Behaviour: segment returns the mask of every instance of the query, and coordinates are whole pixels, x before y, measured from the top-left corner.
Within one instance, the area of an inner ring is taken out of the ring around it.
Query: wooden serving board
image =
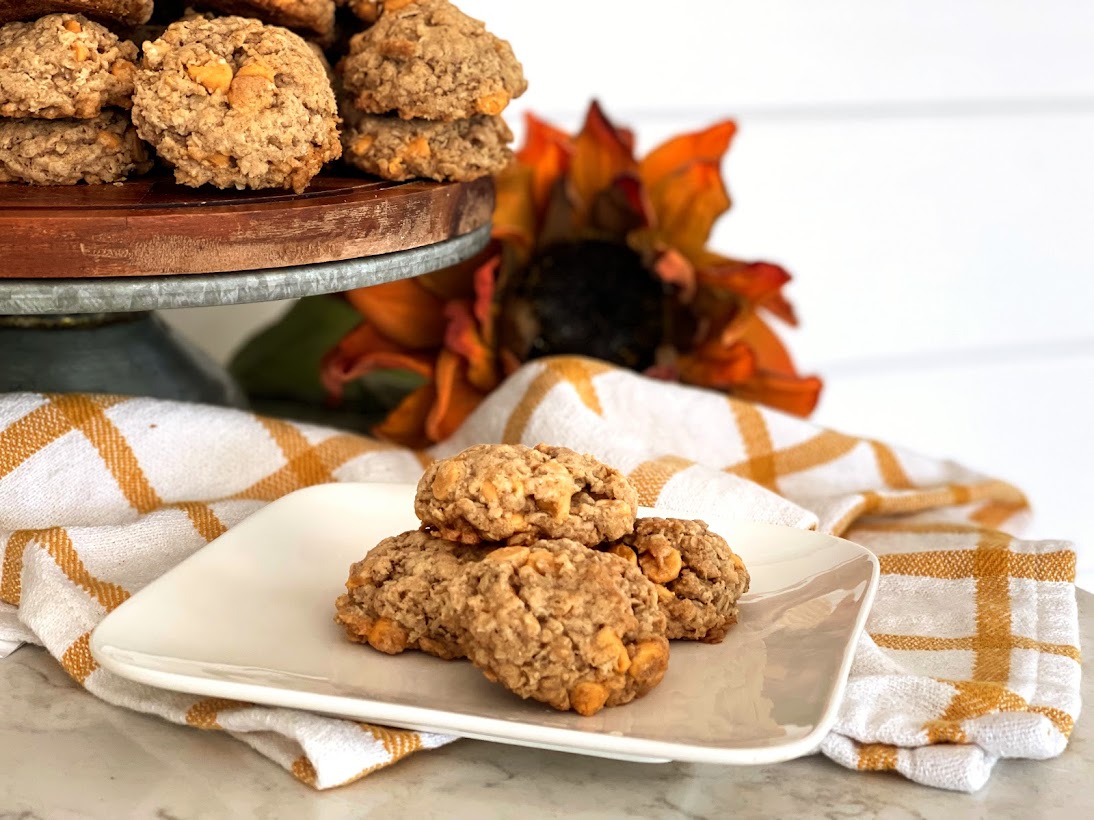
[[[177,186],[169,177],[153,176],[114,185],[47,187],[0,184],[0,278],[51,278],[126,277],[256,270],[360,258],[420,247],[466,234],[490,222],[494,205],[493,183],[488,177],[471,183],[395,182],[340,176],[318,176],[303,195],[282,191],[225,191]]]

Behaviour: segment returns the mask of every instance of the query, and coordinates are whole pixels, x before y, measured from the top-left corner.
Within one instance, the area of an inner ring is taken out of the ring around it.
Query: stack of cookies
[[[423,527],[382,541],[350,569],[346,593],[336,600],[336,618],[351,639],[392,655],[414,648],[444,659],[467,658],[490,678],[517,694],[584,715],[634,700],[658,685],[667,670],[670,639],[720,642],[738,616],[737,601],[748,588],[749,576],[738,555],[702,522],[659,518],[637,519],[637,492],[623,474],[589,456],[554,446],[480,445],[429,466],[418,485],[414,508]]]
[[[109,29],[81,14],[55,13],[27,22],[8,22],[0,27],[0,182],[19,182],[43,185],[69,185],[79,183],[113,183],[152,167],[148,152],[133,127],[127,109],[132,108],[137,52],[135,44],[118,38]],[[108,2],[104,0],[71,1],[52,5],[83,7],[104,17],[110,8],[116,8],[118,21],[139,20],[151,11],[151,0]],[[5,4],[0,11],[11,11]]]
[[[143,43],[143,59],[136,77],[132,117],[141,138],[153,145],[158,156],[173,168],[176,181],[189,187],[210,184],[219,188],[289,188],[301,193],[326,163],[341,156],[336,102],[321,52],[292,31],[253,18],[188,16],[171,24],[158,39]]]
[[[442,180],[467,181],[499,172],[513,159],[508,145],[514,137],[500,115],[511,100],[526,91],[527,82],[509,43],[488,32],[483,23],[462,13],[447,0],[347,0],[354,13],[373,25],[350,39],[349,52],[337,65],[342,87],[343,142],[346,161],[367,172],[393,181],[421,177]]]

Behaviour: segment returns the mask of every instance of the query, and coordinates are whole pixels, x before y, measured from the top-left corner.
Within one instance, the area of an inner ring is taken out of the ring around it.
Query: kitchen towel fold
[[[203,729],[225,730],[319,789],[348,783],[418,750],[436,747],[452,738],[362,724],[288,710],[168,692],[123,680],[99,667],[89,652],[89,633],[101,619],[135,592],[266,503],[301,487],[332,481],[417,481],[425,462],[479,442],[557,443],[588,452],[628,473],[645,505],[662,505],[689,514],[742,518],[839,534],[863,544],[879,555],[882,577],[874,609],[859,645],[837,724],[818,750],[851,769],[895,771],[928,785],[971,792],[984,784],[999,757],[1047,758],[1062,752],[1079,711],[1080,664],[1074,582],[1075,554],[1068,543],[1020,541],[1008,534],[1028,509],[1019,490],[959,466],[833,431],[720,394],[655,381],[587,359],[562,357],[528,363],[486,400],[451,439],[423,454],[342,432],[225,409],[148,399],[84,395],[0,395],[0,651],[26,641],[41,645],[87,690],[109,702]]]

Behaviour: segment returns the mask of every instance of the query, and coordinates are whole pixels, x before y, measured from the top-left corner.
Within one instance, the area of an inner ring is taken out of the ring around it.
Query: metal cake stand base
[[[245,407],[246,397],[224,369],[170,328],[152,310],[280,300],[365,287],[434,271],[470,259],[489,242],[489,224],[469,233],[431,245],[359,259],[236,273],[87,279],[0,279],[0,391],[91,392],[135,395]]]

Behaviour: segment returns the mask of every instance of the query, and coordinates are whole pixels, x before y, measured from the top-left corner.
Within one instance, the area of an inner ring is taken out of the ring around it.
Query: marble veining
[[[501,818],[662,818],[703,820],[726,817],[914,820],[918,818],[1078,816],[1094,814],[1092,729],[1089,716],[1079,719],[1069,749],[1054,761],[1000,761],[987,787],[972,796],[920,787],[894,774],[857,774],[817,756],[771,766],[730,767],[690,764],[636,764],[466,740],[413,757],[342,789],[319,793],[299,783],[279,767],[223,733],[181,727],[107,705],[77,687],[43,650],[27,647],[0,662],[0,820],[67,820],[71,818],[153,818],[171,820],[229,817],[278,818],[331,818],[360,817],[472,819]],[[1094,646],[1094,595],[1079,593],[1083,646]],[[1087,674],[1083,682],[1084,699],[1091,704],[1094,688]]]

